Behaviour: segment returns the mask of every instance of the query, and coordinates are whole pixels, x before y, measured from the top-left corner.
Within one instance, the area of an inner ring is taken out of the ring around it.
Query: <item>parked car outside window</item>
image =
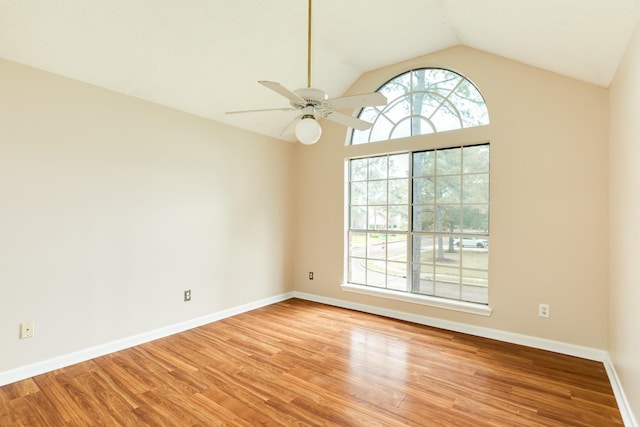
[[[485,248],[488,246],[488,240],[471,237],[463,237],[462,240],[462,247]],[[453,245],[460,246],[460,238],[454,236],[453,241]]]

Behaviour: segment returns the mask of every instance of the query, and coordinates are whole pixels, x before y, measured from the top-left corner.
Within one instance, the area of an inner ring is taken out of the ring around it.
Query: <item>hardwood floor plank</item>
[[[26,380],[0,387],[0,426],[84,426],[103,425],[126,426],[254,426],[258,425],[303,426],[547,426],[622,426],[622,420],[603,364],[596,362],[305,301],[292,299]]]
[[[56,408],[55,417],[64,419],[65,425],[84,425],[83,419],[84,415],[81,409],[77,406],[77,402],[60,383],[56,380],[56,374],[52,373],[47,373],[33,378],[40,389],[43,395],[51,402],[52,406]]]
[[[109,412],[103,405],[103,401],[99,399],[99,396],[91,395],[89,390],[84,391],[75,378],[70,377],[65,373],[60,373],[54,376],[56,383],[60,384],[65,391],[67,396],[71,396],[79,410],[75,412],[80,416],[78,418],[86,425],[112,425],[115,423]]]
[[[47,425],[49,417],[42,417],[41,412],[32,410],[32,406],[28,402],[26,397],[19,397],[12,400],[9,405],[11,413],[9,417],[5,418],[8,424],[3,424],[1,425],[14,426],[20,426]],[[63,421],[57,417],[59,422]]]
[[[202,393],[198,393],[188,398],[188,407],[191,408],[199,413],[208,420],[205,426],[223,426],[230,425],[242,427],[254,427],[249,423],[244,421],[232,412],[218,403],[217,399],[213,398],[210,398]]]

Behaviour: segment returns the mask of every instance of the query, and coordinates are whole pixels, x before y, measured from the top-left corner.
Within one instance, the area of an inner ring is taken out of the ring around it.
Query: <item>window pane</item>
[[[476,303],[484,304],[488,304],[488,287],[480,287],[471,285],[467,285],[463,284],[461,287],[461,300]]]
[[[459,265],[460,255],[460,248],[458,244],[459,240],[456,236],[452,235],[447,235],[443,236],[440,236],[437,238],[438,244],[441,237],[442,239],[443,254],[439,255],[440,258],[444,258],[448,263],[452,259],[455,265]]]
[[[369,159],[368,178],[369,180],[382,179],[387,179],[387,159],[386,155],[381,157],[374,157]]]
[[[406,270],[407,266],[406,263],[394,262],[389,261],[387,264],[387,288],[396,290],[405,291],[407,290],[407,274]]]
[[[413,234],[413,253],[412,257],[413,263],[421,263],[430,264],[434,263],[434,237],[431,235]]]
[[[434,239],[432,235],[413,234],[412,272],[412,292],[433,295],[434,291]]]
[[[438,131],[435,126],[433,122],[426,117],[422,116],[413,116],[410,118],[411,122],[411,129],[412,135],[422,135],[434,133]]]
[[[408,177],[409,171],[409,153],[400,154],[394,155],[389,156],[389,178],[404,178]]]
[[[388,139],[396,139],[403,138],[411,136],[411,117],[400,120],[398,123],[397,122],[391,131],[390,135],[389,135]]]
[[[461,203],[461,178],[460,174],[455,176],[439,176],[436,180],[436,195],[437,203]]]
[[[407,262],[407,234],[389,234],[387,238],[387,259],[400,262]]]
[[[435,265],[435,278],[436,282],[441,283],[452,283],[458,285],[460,282],[460,269],[456,267],[452,267],[443,265]],[[458,286],[455,287],[458,288]]]
[[[386,116],[380,115],[376,120],[376,126],[370,129],[370,142],[381,141],[390,139],[391,132],[395,124],[389,120]]]
[[[456,232],[456,233],[460,232],[460,205],[436,205],[436,232],[449,232],[451,233]]]
[[[408,203],[408,187],[409,179],[395,179],[388,181],[389,201],[390,204],[404,204]]]
[[[435,231],[435,224],[436,226],[434,207],[430,205],[415,205],[413,208],[413,231],[433,232]]]
[[[469,285],[473,285],[482,287],[487,285],[488,281],[488,273],[486,270],[482,271],[483,270],[478,270],[462,269],[462,283]]]
[[[475,146],[463,147],[463,155],[464,173],[489,173],[489,145],[479,145]]]
[[[462,272],[463,275],[462,280],[462,293],[461,298],[465,301],[488,304],[488,271],[468,270],[463,269]]]
[[[363,230],[367,229],[367,207],[352,207],[350,210],[350,228],[352,229]]]
[[[386,259],[386,235],[378,233],[367,233],[367,257],[369,258],[382,260]]]
[[[366,271],[365,267],[366,260],[362,259],[352,258],[349,263],[348,282],[356,284],[366,284]]]
[[[368,159],[356,159],[350,161],[350,177],[351,181],[363,181],[367,179],[367,171]]]
[[[381,181],[368,181],[368,204],[373,205],[382,205],[387,204],[387,183],[386,179]]]
[[[414,203],[419,204],[433,204],[435,201],[435,187],[434,178],[414,178],[413,183],[413,197]]]
[[[350,232],[349,235],[349,256],[354,257],[366,257],[366,233]]]
[[[412,276],[412,292],[430,295],[434,295],[435,289],[434,274],[432,265],[414,265]]]
[[[440,106],[444,98],[433,93],[428,92],[423,88],[415,89],[412,98],[412,108],[411,115],[416,116],[422,116],[426,118],[431,118],[436,111]],[[414,135],[419,135],[423,133],[418,130]]]
[[[410,115],[411,101],[411,95],[398,98],[389,102],[383,111],[384,117],[388,118],[393,124],[398,123],[406,117]]]
[[[460,118],[458,110],[448,101],[443,101],[442,105],[436,110],[432,117],[433,122],[437,124],[438,128],[438,132],[458,129],[462,128],[463,124]]]
[[[451,268],[435,266],[435,291],[434,295],[440,297],[454,299],[460,299],[460,270]]]
[[[401,206],[389,206],[388,211],[388,223],[389,230],[408,231],[408,208],[405,204]]]
[[[462,248],[463,250],[468,249],[477,249],[475,250],[486,249],[488,246],[488,240],[484,237],[457,236],[454,239],[454,244]]]
[[[454,93],[455,96],[464,99],[468,100],[477,106],[480,105],[484,105],[484,101],[480,93],[474,85],[469,81],[464,79],[457,87]]]
[[[463,268],[468,268],[482,270],[488,270],[488,247],[481,247],[473,246],[474,243],[464,246],[462,253],[462,264]],[[477,238],[476,240],[481,241],[486,245],[488,245],[487,239],[481,239]]]
[[[437,236],[435,240],[436,244],[435,250],[437,251],[435,255],[435,264],[443,266],[452,267],[458,270],[460,263],[460,250],[453,245],[452,241],[449,237],[441,236]]]
[[[489,205],[472,205],[472,206],[463,206],[463,232],[468,233],[474,233],[487,234],[489,231]]]
[[[464,175],[463,180],[463,203],[489,203],[489,174],[472,174],[470,175]]]
[[[438,175],[459,174],[462,172],[461,163],[461,148],[455,148],[453,149],[448,149],[440,150],[436,151],[436,172]]]
[[[367,182],[352,182],[350,185],[350,201],[351,205],[367,205]]]
[[[389,101],[397,98],[411,91],[411,77],[410,73],[405,73],[396,77],[390,81],[379,90],[379,92],[385,95]]]
[[[386,261],[380,260],[371,260],[371,259],[367,261],[367,285],[372,286],[384,288],[386,281]]]
[[[435,151],[425,151],[423,152],[418,152],[413,154],[413,176],[433,176],[435,172]]]
[[[411,74],[411,85],[413,91],[423,91],[426,89],[427,81],[431,83],[436,83],[440,79],[433,73],[433,69],[422,69],[414,70]]]
[[[440,281],[436,277],[435,286],[435,290],[434,295],[440,297],[459,300],[461,296],[461,285],[458,283],[453,283]]]
[[[422,82],[428,82],[430,90],[439,92],[443,96],[448,96],[459,84],[460,80],[464,80],[464,78],[458,74],[445,69],[433,68],[413,70],[413,78],[414,89],[424,89],[427,84]]]
[[[353,129],[351,137],[351,145],[356,145],[365,144],[370,142],[370,137],[371,129],[369,129],[362,131],[354,129]]]
[[[374,206],[368,208],[368,228],[372,230],[387,230],[387,206]]]

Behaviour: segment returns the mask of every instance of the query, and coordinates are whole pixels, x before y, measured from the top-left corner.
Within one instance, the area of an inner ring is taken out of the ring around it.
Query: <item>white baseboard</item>
[[[336,299],[298,292],[294,292],[294,297],[302,299],[383,316],[448,330],[497,340],[560,353],[597,361],[604,361],[607,355],[606,351],[540,338],[462,323],[456,322],[394,310]]]
[[[550,351],[604,363],[623,421],[627,427],[639,427],[632,412],[608,352],[602,350],[514,333],[455,322],[378,307],[310,294],[296,291],[292,294],[296,298],[369,313],[462,333],[473,335]]]
[[[633,413],[630,408],[629,402],[623,389],[614,365],[608,354],[605,361],[603,362],[609,378],[625,426],[630,427],[638,427],[638,423]]]
[[[294,293],[290,292],[228,309],[186,321],[108,343],[89,348],[76,352],[6,371],[0,373],[0,386],[8,384],[88,360],[138,345],[181,332],[259,308],[289,299],[293,297]]]

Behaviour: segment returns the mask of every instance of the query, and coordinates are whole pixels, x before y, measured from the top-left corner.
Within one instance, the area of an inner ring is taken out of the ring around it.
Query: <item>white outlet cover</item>
[[[550,314],[549,311],[550,310],[548,304],[539,304],[539,316],[542,317],[548,318]]]
[[[25,322],[20,325],[20,339],[24,339],[33,337],[34,335],[34,322]]]

